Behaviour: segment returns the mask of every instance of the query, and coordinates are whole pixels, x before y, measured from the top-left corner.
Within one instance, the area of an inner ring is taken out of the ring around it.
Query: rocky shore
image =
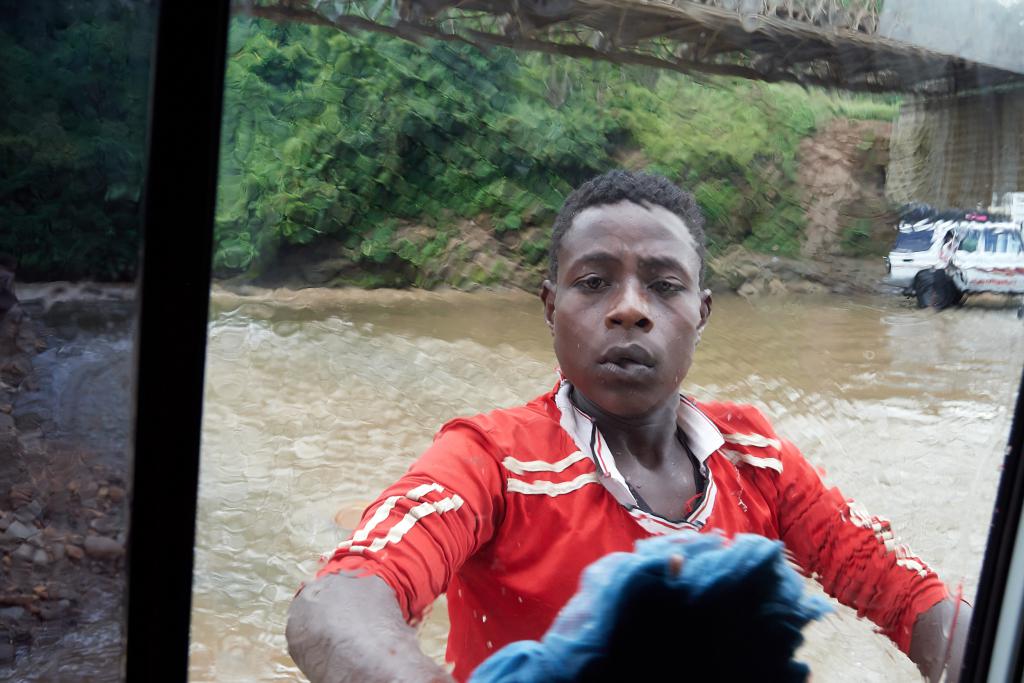
[[[881,259],[865,259],[836,256],[822,256],[816,259],[794,259],[752,252],[736,245],[718,257],[709,258],[707,265],[707,280],[713,291],[732,291],[748,299],[793,294],[840,294],[897,293],[894,289],[884,283],[885,269]]]
[[[54,414],[23,407],[24,399],[41,389],[35,361],[54,343],[54,332],[30,317],[16,298],[0,318],[0,567],[0,678],[29,679],[29,672],[38,672],[67,646],[61,643],[71,634],[95,631],[98,625],[106,633],[119,634],[124,576],[125,511],[127,468],[111,462],[110,458],[74,439],[61,439],[53,426]],[[117,680],[120,664],[116,657],[106,657],[109,661],[92,663],[90,680]]]

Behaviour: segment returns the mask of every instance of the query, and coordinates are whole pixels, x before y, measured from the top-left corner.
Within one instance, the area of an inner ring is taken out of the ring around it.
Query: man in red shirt
[[[312,681],[448,681],[452,679],[419,651],[412,625],[439,594],[447,592],[451,626],[447,653],[455,679],[463,682],[486,657],[511,641],[540,638],[576,589],[583,568],[610,552],[630,550],[636,540],[658,534],[717,529],[729,534],[751,532],[782,540],[802,570],[815,576],[830,594],[875,622],[930,678],[937,681],[947,661],[958,663],[971,610],[950,599],[944,585],[925,563],[894,538],[889,524],[824,486],[814,467],[751,406],[716,403],[698,404],[678,393],[711,310],[711,292],[701,288],[705,257],[703,220],[693,198],[659,176],[614,171],[584,184],[567,199],[552,232],[550,276],[540,291],[561,374],[553,390],[523,406],[448,422],[425,454],[366,510],[360,525],[292,604],[287,633],[291,655]],[[956,631],[952,643],[942,634]]]

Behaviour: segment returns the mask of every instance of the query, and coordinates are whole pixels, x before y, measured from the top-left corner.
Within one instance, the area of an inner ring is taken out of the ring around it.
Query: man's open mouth
[[[623,369],[652,368],[655,364],[655,357],[648,351],[637,343],[609,348],[599,359],[600,364],[613,365]]]

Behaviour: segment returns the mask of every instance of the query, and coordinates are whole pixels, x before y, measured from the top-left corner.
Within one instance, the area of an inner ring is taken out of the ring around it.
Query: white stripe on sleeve
[[[369,552],[377,552],[389,544],[397,544],[408,533],[419,520],[433,513],[441,514],[459,509],[464,501],[457,495],[453,495],[435,502],[425,502],[412,508],[400,521],[391,528],[385,536],[377,538],[369,546],[359,545],[350,545],[349,550],[356,553]]]
[[[360,543],[367,540],[374,529],[388,518],[399,500],[404,497],[419,503],[423,496],[432,491],[443,492],[443,487],[436,483],[432,482],[415,487],[402,496],[392,496],[387,498],[375,511],[373,515],[367,522],[365,526],[357,530],[350,539],[339,544],[338,549],[350,548],[353,544]]]
[[[518,475],[522,475],[528,472],[550,472],[555,473],[563,471],[579,461],[589,459],[587,455],[581,451],[577,451],[567,457],[553,463],[538,460],[528,461],[522,461],[507,456],[501,463],[510,471]]]
[[[571,481],[556,482],[544,481],[530,482],[509,478],[507,482],[507,492],[512,493],[517,493],[539,495],[547,495],[552,497],[569,493],[577,490],[588,484],[600,482],[595,472],[583,473]]]
[[[721,453],[726,456],[729,460],[735,464],[741,462],[757,468],[762,468],[771,469],[781,474],[783,471],[783,465],[780,459],[772,458],[760,457],[749,454],[726,449],[722,449]]]
[[[761,447],[770,447],[781,451],[781,443],[779,440],[770,438],[763,435],[754,433],[755,434],[722,434],[723,438],[727,442],[742,446]]]

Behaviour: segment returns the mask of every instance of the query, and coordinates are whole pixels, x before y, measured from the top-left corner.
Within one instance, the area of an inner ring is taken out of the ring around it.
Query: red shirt
[[[766,419],[752,406],[721,403],[695,404],[682,397],[677,420],[688,447],[700,464],[706,488],[685,520],[673,522],[642,510],[617,468],[605,441],[591,420],[568,400],[571,384],[563,380],[554,390],[522,406],[446,423],[424,455],[368,508],[351,539],[341,544],[318,575],[349,569],[379,576],[393,588],[406,619],[414,623],[439,594],[447,592],[451,625],[446,658],[455,664],[453,675],[461,682],[491,653],[514,640],[539,639],[576,590],[582,569],[610,552],[631,550],[636,540],[658,534],[716,528],[728,534],[747,532],[782,540],[801,569],[819,580],[828,593],[872,620],[906,653],[908,649],[916,617],[949,594],[935,573],[894,537],[887,520],[869,515],[835,489],[826,489],[816,471],[792,444],[778,437]]]

